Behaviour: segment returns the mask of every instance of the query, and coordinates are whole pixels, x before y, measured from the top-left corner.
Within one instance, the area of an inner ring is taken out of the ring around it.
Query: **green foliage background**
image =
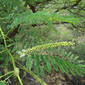
[[[21,64],[25,66],[27,69],[32,71],[36,74],[40,76],[44,76],[46,72],[51,73],[52,73],[52,67],[58,72],[66,73],[67,75],[82,76],[84,75],[85,71],[84,65],[85,61],[82,59],[85,59],[84,57],[85,51],[84,53],[85,47],[84,49],[85,43],[84,37],[85,33],[84,27],[85,29],[85,14],[85,1],[83,0],[0,0],[0,23],[1,31],[3,32],[0,32],[0,64],[1,74],[0,74],[2,77],[2,73],[5,73],[4,69],[7,69],[6,73],[7,72],[11,71],[13,69],[11,59],[12,61],[11,57],[7,51],[2,33],[3,33],[5,38],[6,44],[7,42],[7,47],[10,52],[14,57],[15,55],[14,60],[16,62],[21,62]],[[69,42],[67,41],[72,41],[70,42],[73,43],[75,42],[75,45],[70,46],[66,45],[66,46],[61,44],[64,42],[66,41],[67,45]],[[57,43],[61,43],[58,47],[54,46],[57,41]],[[29,50],[33,50],[31,49],[36,48],[34,52],[29,52]],[[44,50],[41,48],[45,48]],[[36,50],[39,49],[39,51]],[[20,68],[19,65],[18,68]],[[24,52],[24,57],[23,55]],[[22,57],[19,56],[21,55]]]

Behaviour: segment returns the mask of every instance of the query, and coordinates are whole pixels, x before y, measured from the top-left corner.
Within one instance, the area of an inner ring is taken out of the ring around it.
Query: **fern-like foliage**
[[[62,16],[56,13],[49,14],[51,13],[47,12],[41,11],[39,12],[33,13],[25,12],[16,17],[10,27],[13,28],[17,26],[19,24],[26,24],[24,25],[28,24],[32,25],[30,24],[49,24],[59,22],[65,22],[75,24],[77,24],[82,20],[84,19],[77,17],[72,16],[74,15],[66,16]]]
[[[45,74],[43,73],[46,72],[51,73],[52,72],[52,68],[53,68],[58,72],[66,73],[67,75],[82,76],[85,74],[85,67],[84,69],[83,65],[79,64],[73,64],[70,62],[63,59],[58,56],[52,56],[46,55],[35,54],[27,56],[26,67],[31,70],[34,69],[34,72],[38,74],[39,75]]]
[[[24,50],[20,53],[19,51],[21,57],[27,55],[26,63],[26,67],[31,70],[32,70],[32,67],[37,74],[38,72],[38,76],[39,75],[47,71],[47,72],[51,73],[52,69],[52,67],[57,71],[62,71],[62,72],[67,74],[71,74],[75,76],[75,75],[82,76],[84,75],[85,71],[84,65],[80,64],[75,64],[65,60],[66,59],[61,58],[58,56],[51,56],[47,54],[48,55],[42,55],[38,53],[35,53],[35,51],[39,51],[45,49],[52,48],[52,47],[67,46],[74,45],[74,43],[70,42],[57,42],[59,43],[54,43],[42,45],[36,46],[31,48],[31,49]]]
[[[74,54],[71,52],[64,51],[66,50],[62,48],[61,50],[61,47],[57,48],[59,49],[53,49],[56,50],[52,53],[56,52],[55,56],[56,55],[59,55],[61,57],[65,60],[75,64],[79,64],[84,63],[84,60],[81,60],[79,56]]]

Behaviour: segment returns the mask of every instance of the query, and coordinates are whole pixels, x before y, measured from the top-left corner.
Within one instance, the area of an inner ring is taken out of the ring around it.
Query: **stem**
[[[22,81],[19,75],[17,77],[20,83],[20,85],[23,85]]]
[[[0,79],[8,75],[13,73],[15,71],[11,71],[1,76],[0,75]]]
[[[7,45],[5,37],[5,35],[0,27],[0,31],[4,41],[5,48],[8,53],[10,56],[12,60],[14,71],[16,71],[16,68],[18,67],[16,67],[14,58],[8,48]],[[21,85],[23,85],[23,84],[19,75],[18,73],[17,75],[16,75]]]
[[[15,63],[14,58],[7,47],[7,45],[6,41],[5,36],[1,28],[0,27],[1,34],[3,38],[4,42],[5,48],[10,56],[11,56],[12,61],[14,69],[16,67]]]
[[[14,75],[15,74],[12,74],[6,78],[5,79],[4,81],[7,81],[10,77]]]
[[[43,85],[48,85],[46,83],[35,74],[31,71],[29,70],[24,66],[23,66],[19,63],[18,63],[21,69],[22,69],[28,73],[35,79],[38,81]]]

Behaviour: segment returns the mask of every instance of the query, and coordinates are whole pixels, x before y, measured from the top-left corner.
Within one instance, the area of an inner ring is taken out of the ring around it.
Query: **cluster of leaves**
[[[44,73],[44,71],[48,71],[46,72],[51,73],[52,71],[52,66],[58,73],[58,71],[62,71],[62,72],[67,74],[67,75],[71,74],[75,76],[75,75],[79,76],[77,75],[82,76],[83,76],[83,75],[85,72],[85,70],[81,64],[79,65],[80,64],[76,65],[78,64],[73,64],[68,61],[66,61],[63,59],[62,59],[58,56],[53,56],[43,55],[35,54],[33,55],[29,55],[27,58],[26,67],[31,70],[33,68],[36,74],[37,73],[39,75],[45,74]]]

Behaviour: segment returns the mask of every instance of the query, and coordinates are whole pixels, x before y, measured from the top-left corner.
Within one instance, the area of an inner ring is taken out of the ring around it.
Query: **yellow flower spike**
[[[50,48],[62,46],[71,46],[76,44],[73,42],[68,42],[64,41],[66,42],[60,42],[52,43],[41,45],[35,46],[31,48],[21,52],[20,56],[22,56],[22,54],[26,55],[35,51],[37,51]]]

